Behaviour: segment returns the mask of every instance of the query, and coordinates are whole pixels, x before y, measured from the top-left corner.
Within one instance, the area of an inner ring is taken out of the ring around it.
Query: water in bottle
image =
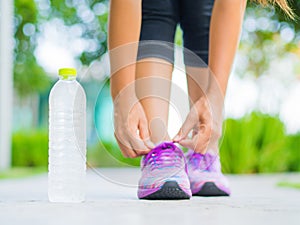
[[[49,201],[54,202],[83,202],[85,199],[85,186],[86,164],[86,98],[85,93],[81,85],[76,80],[76,70],[71,68],[64,68],[59,70],[59,79],[50,92],[49,103],[49,163],[48,167],[49,171],[48,176],[48,193]]]

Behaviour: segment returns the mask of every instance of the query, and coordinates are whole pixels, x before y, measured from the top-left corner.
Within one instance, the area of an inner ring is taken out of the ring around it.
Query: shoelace
[[[191,163],[194,169],[200,169],[204,171],[214,171],[216,170],[215,165],[216,165],[215,162],[217,160],[217,156],[207,153],[206,154],[202,154],[194,152],[194,153],[191,154],[188,159],[190,163]]]
[[[184,156],[182,154],[173,143],[163,143],[152,150],[148,153],[144,160],[144,165],[150,165],[151,170],[158,169],[164,167],[172,166],[173,167],[182,167],[182,161]]]

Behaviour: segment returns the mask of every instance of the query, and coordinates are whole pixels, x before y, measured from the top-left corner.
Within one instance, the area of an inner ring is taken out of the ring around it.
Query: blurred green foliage
[[[224,137],[221,142],[220,154],[224,172],[229,173],[251,173],[272,172],[295,171],[299,171],[300,167],[300,153],[299,149],[300,139],[300,134],[296,135],[286,135],[284,129],[284,125],[277,117],[273,117],[259,113],[253,113],[239,120],[230,119],[226,120],[224,127]]]
[[[24,98],[36,93],[40,93],[48,89],[50,85],[50,79],[42,67],[38,63],[34,53],[36,49],[38,37],[42,34],[44,25],[55,18],[61,21],[68,27],[75,25],[83,31],[81,37],[88,42],[88,47],[79,55],[79,61],[85,65],[89,65],[107,51],[106,37],[107,29],[107,0],[88,0],[84,1],[68,0],[53,0],[49,1],[37,0],[14,0],[15,9],[14,16],[14,36],[15,40],[14,57],[14,87],[20,97]],[[67,32],[67,30],[61,30],[61,32]]]
[[[241,39],[239,50],[240,55],[244,56],[242,65],[237,65],[236,73],[242,77],[250,74],[256,77],[258,77],[269,73],[268,69],[269,69],[272,62],[277,59],[282,59],[291,53],[296,55],[299,57],[298,47],[300,34],[300,27],[298,22],[299,18],[297,17],[293,21],[285,15],[282,10],[272,7],[268,7],[264,8],[259,5],[249,2],[245,15],[245,19],[243,25],[243,32]],[[300,0],[296,0],[294,1],[289,1],[296,15],[300,15]]]
[[[78,57],[79,62],[84,65],[89,65],[107,51],[107,40],[108,0],[86,0],[82,1],[74,0],[15,0],[15,15],[14,19],[15,27],[15,43],[14,78],[15,88],[20,97],[25,97],[32,94],[41,92],[47,89],[50,84],[45,72],[42,67],[38,64],[34,54],[37,44],[38,37],[42,34],[44,26],[47,22],[54,20],[62,21],[65,26],[70,28],[75,26],[81,30],[80,37],[88,43],[86,48],[82,50]],[[246,18],[255,18],[255,25],[250,30],[244,29],[246,34],[241,41],[241,52],[244,52],[248,57],[246,65],[243,65],[243,70],[238,73],[242,76],[247,73],[244,71],[251,71],[255,76],[259,76],[263,74],[269,66],[270,62],[277,56],[283,56],[291,52],[295,52],[299,40],[300,24],[297,19],[294,21],[288,18],[281,10],[270,7],[264,8],[254,3],[248,2]],[[285,43],[280,42],[279,34],[286,32],[294,32],[293,37]],[[300,0],[289,1],[296,15],[300,15]],[[177,29],[175,41],[177,44],[182,45],[182,33],[180,29]],[[61,32],[69,32],[66,30],[61,30]]]
[[[139,166],[140,164],[140,158],[131,159],[129,158],[124,158],[122,155],[120,150],[118,146],[115,142],[110,143],[108,142],[102,142],[88,149],[88,161],[90,166],[97,167],[114,167],[135,166]]]
[[[10,179],[21,178],[30,176],[39,174],[44,173],[47,171],[47,167],[15,167],[13,168],[8,169],[10,170],[5,170],[0,172],[0,179]]]
[[[183,32],[181,28],[179,27],[181,26],[177,26],[175,33],[174,41],[176,45],[180,46],[181,48],[183,45]]]
[[[277,185],[281,187],[285,187],[292,188],[300,189],[300,183],[286,182],[279,182]]]
[[[291,135],[287,135],[284,130],[284,125],[277,117],[273,117],[259,113],[253,113],[241,119],[227,119],[224,124],[224,133],[223,138],[220,143],[221,147],[220,151],[223,170],[226,173],[258,173],[273,172],[300,171],[300,134]],[[48,148],[48,142],[47,131],[41,129],[40,131],[18,132],[13,134],[13,166],[47,166]],[[139,166],[141,158],[129,159],[123,157],[118,147],[115,143],[104,142],[88,148],[88,165],[94,167],[112,167]]]
[[[13,167],[46,167],[48,163],[48,135],[47,131],[43,130],[26,130],[20,131],[14,133],[12,139],[12,163]]]
[[[14,20],[15,32],[14,67],[14,86],[16,90],[20,97],[24,97],[29,95],[35,93],[42,91],[50,85],[50,80],[41,66],[38,65],[35,57],[33,53],[36,47],[36,36],[38,24],[38,18],[37,20],[38,10],[34,0],[14,0],[15,8],[15,13]]]
[[[80,54],[79,58],[82,64],[89,65],[107,51],[107,30],[108,12],[107,8],[108,2],[107,0],[87,0],[83,1],[69,0],[50,0],[48,5],[43,12],[40,17],[41,21],[47,21],[56,18],[62,20],[66,26],[71,26],[75,25],[81,28],[82,32],[81,38],[82,38],[89,42],[89,47]]]

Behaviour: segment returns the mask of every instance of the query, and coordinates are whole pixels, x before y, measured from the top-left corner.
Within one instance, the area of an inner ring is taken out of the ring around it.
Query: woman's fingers
[[[198,153],[203,153],[203,154],[207,152],[207,147],[209,143],[209,139],[207,139],[203,137],[201,137],[201,134],[197,133],[199,134],[195,135],[192,139],[186,138],[188,139],[184,139],[178,142],[181,145],[186,148],[191,149]]]
[[[207,147],[210,141],[211,135],[211,133],[210,128],[206,127],[203,125],[201,125],[199,131],[194,135],[192,139],[186,138],[179,141],[178,143],[184,147],[191,149],[198,153],[204,153],[207,151]]]
[[[150,139],[149,129],[148,127],[148,123],[146,117],[144,117],[140,119],[138,127],[139,131],[139,134],[145,145],[150,149],[154,148],[155,146]]]
[[[193,129],[198,122],[199,122],[198,115],[197,111],[195,107],[193,107],[189,113],[186,119],[181,128],[177,134],[173,139],[174,142],[180,142],[180,140],[184,139],[188,136],[189,132]]]
[[[127,130],[128,134],[127,135],[129,139],[128,140],[131,145],[133,149],[137,154],[138,156],[147,154],[150,150],[152,148],[148,146],[152,144],[148,141],[147,140],[148,145],[146,145],[145,141],[144,143],[144,137],[146,141],[148,137],[149,138],[149,134],[147,122],[146,118],[144,114],[139,114],[139,116],[135,118],[134,116],[131,121],[130,119],[128,126],[129,126],[129,129]]]
[[[194,150],[194,151],[202,153],[206,151],[209,142],[212,135],[212,116],[209,104],[208,103],[208,99],[205,97],[201,98],[195,103],[187,117],[180,130],[173,140],[177,142],[183,146]],[[193,139],[188,138],[188,135],[191,130],[193,130]]]
[[[135,132],[130,134],[130,140],[129,140],[131,145],[133,149],[137,154],[139,156],[147,154],[153,147],[151,147],[147,146],[150,145],[151,146],[151,144],[150,139],[143,140],[140,135],[141,131],[140,129],[139,132],[140,133]],[[147,142],[144,141],[147,141],[148,145],[145,143]]]
[[[137,156],[141,156],[147,154],[150,150],[145,144],[142,139],[136,138],[131,138],[130,142],[133,150],[137,155]]]
[[[115,137],[122,153],[124,157],[130,158],[134,158],[139,156],[138,155],[133,149],[130,143],[126,141],[122,140],[120,140],[118,136],[115,133]]]

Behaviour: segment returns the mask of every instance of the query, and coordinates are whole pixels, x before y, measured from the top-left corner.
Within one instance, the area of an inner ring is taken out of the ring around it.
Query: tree
[[[14,67],[14,87],[20,97],[24,97],[47,90],[50,84],[50,79],[42,67],[38,64],[34,54],[37,44],[37,38],[40,33],[44,23],[53,19],[60,19],[67,26],[78,25],[83,29],[82,38],[89,43],[88,48],[83,51],[79,57],[82,64],[89,65],[107,51],[106,37],[107,31],[107,0],[88,0],[84,1],[70,0],[54,0],[48,1],[36,0],[15,0],[15,36]]]
[[[50,6],[51,10],[44,14],[46,15],[41,17],[42,20],[48,20],[54,18],[58,18],[64,21],[65,25],[70,26],[75,25],[75,24],[79,25],[84,32],[82,34],[82,38],[89,43],[88,45],[89,47],[82,52],[80,56],[80,60],[82,64],[86,65],[90,65],[93,61],[97,59],[107,51],[107,26],[108,12],[107,8],[108,0],[87,0],[83,1],[69,0],[64,1],[62,0],[50,0]]]
[[[35,58],[33,53],[36,46],[36,40],[38,21],[37,19],[38,15],[38,11],[35,4],[34,0],[15,0],[15,14],[14,18],[15,28],[15,38],[14,61],[14,86],[16,90],[20,97],[25,97],[37,92],[43,91],[44,89],[48,87],[50,81],[48,77],[42,67],[38,65]]]
[[[276,59],[285,57],[289,54],[297,54],[299,41],[300,27],[299,23],[297,21],[297,16],[294,21],[286,16],[280,9],[272,7],[263,8],[259,5],[251,3],[248,6],[245,17],[243,33],[240,46],[240,53],[246,57],[246,63],[242,65],[241,69],[237,64],[237,71],[239,75],[243,76],[250,71],[256,77],[260,76],[268,72],[271,63]],[[291,4],[292,8],[294,9],[295,15],[299,15],[300,11],[300,0],[294,0]]]

